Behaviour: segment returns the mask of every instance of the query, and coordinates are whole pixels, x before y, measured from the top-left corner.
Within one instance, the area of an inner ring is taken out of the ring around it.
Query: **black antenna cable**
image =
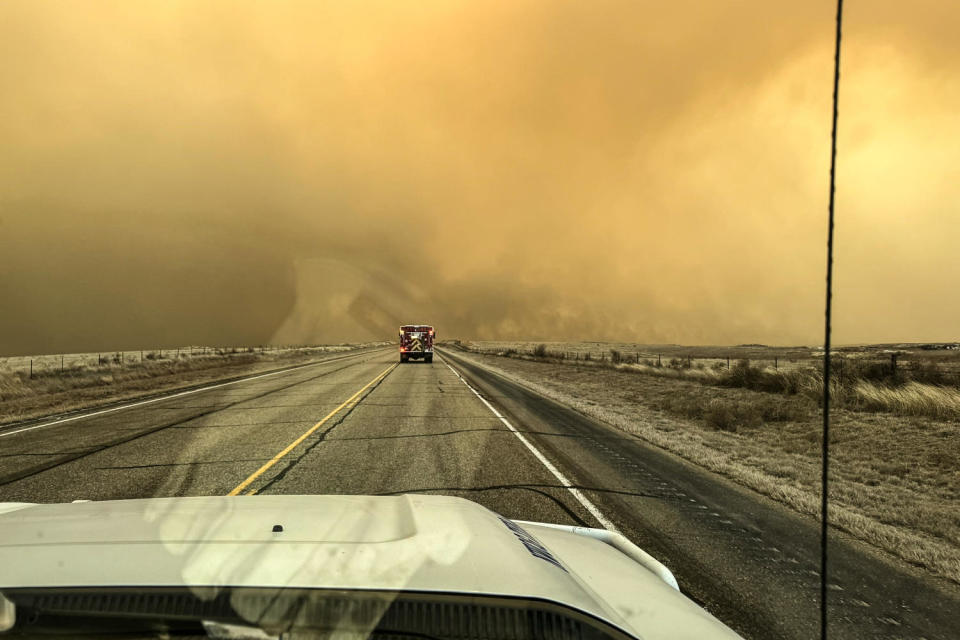
[[[820,640],[827,640],[827,572],[829,448],[831,320],[832,307],[834,233],[835,177],[837,140],[838,102],[843,0],[837,0],[832,107],[831,152],[829,182],[828,228],[827,243],[826,290],[823,383],[823,438],[822,443],[821,514],[820,619]]]

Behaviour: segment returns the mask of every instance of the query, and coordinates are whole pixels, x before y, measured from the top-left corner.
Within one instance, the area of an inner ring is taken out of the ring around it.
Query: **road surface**
[[[368,494],[437,493],[467,497],[510,518],[591,526],[614,526],[673,570],[683,590],[746,638],[815,638],[818,626],[818,535],[815,523],[611,427],[601,424],[462,359],[456,351],[445,351],[432,363],[397,364],[393,347],[326,360],[313,365],[150,401],[52,424],[9,425],[0,430],[0,501],[58,502],[167,496],[266,493],[293,494]],[[960,628],[960,600],[955,589],[898,568],[857,544],[839,540],[833,545],[830,590],[832,638],[955,638]]]

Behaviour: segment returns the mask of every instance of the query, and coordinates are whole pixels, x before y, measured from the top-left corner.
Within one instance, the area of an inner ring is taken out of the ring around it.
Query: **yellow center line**
[[[226,495],[235,496],[239,494],[259,477],[300,444],[308,437],[339,412],[348,406],[352,407],[359,402],[359,396],[370,387],[382,379],[399,364],[394,363],[346,400],[280,452]],[[247,495],[251,495],[257,491],[252,490]]]

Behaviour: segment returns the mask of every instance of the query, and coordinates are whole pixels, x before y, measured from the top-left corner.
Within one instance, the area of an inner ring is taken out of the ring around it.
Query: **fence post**
[[[121,351],[120,354],[120,366],[123,367],[124,363],[124,352]]]
[[[775,355],[774,362],[775,370],[778,370],[778,359]]]
[[[61,355],[61,372],[63,372],[64,368],[64,357],[65,356]]]
[[[657,359],[657,366],[660,367],[661,365],[661,356],[658,352]]]
[[[730,359],[728,355],[726,359],[727,368],[729,369],[730,367]]]
[[[143,358],[143,352],[141,349],[140,354],[140,361],[142,364]]]
[[[98,353],[98,367],[101,366],[102,366],[102,359],[101,354]]]
[[[30,362],[30,379],[32,379],[33,375],[33,359],[31,359]]]
[[[894,378],[897,372],[897,353],[891,353],[891,373]]]

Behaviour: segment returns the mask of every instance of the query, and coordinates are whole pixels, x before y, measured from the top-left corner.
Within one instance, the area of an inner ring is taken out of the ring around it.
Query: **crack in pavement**
[[[150,411],[156,412],[181,410],[204,409],[214,408],[220,406],[230,406],[230,403],[226,402],[214,405],[194,405],[176,406],[154,407],[149,407],[137,408],[137,411],[149,412]]]
[[[0,458],[34,457],[44,457],[61,455],[81,452],[86,450],[79,450],[77,451],[62,451],[41,453],[33,452],[0,454]]]
[[[458,493],[483,492],[490,491],[517,490],[530,491],[548,499],[568,515],[578,526],[589,527],[589,523],[572,510],[566,503],[543,489],[555,489],[568,493],[568,488],[561,485],[539,484],[506,484],[481,487],[435,487],[375,493],[371,495],[384,496],[431,492],[441,492],[448,496],[451,492]]]
[[[331,441],[341,442],[346,441],[369,441],[393,439],[423,438],[479,432],[497,432],[513,435],[513,432],[505,428],[478,428],[474,429],[462,429],[443,432],[377,436],[355,437],[339,437],[331,439]],[[550,436],[554,436],[577,439],[590,439],[587,437],[574,434],[559,434],[551,432],[544,432],[525,430],[518,430],[521,434],[526,434]]]
[[[215,464],[231,464],[241,462],[262,462],[268,460],[268,458],[252,458],[250,459],[239,459],[225,460],[203,461],[172,463],[162,463],[138,465],[111,466],[99,467],[95,467],[95,470],[121,470],[140,469],[165,467],[189,466]]]
[[[372,495],[397,495],[405,493],[415,493],[427,491],[438,491],[451,490],[467,492],[472,491],[483,491],[503,489],[530,489],[534,488],[566,490],[573,489],[595,493],[611,494],[668,501],[672,498],[655,494],[618,489],[612,489],[593,486],[574,484],[568,485],[544,483],[510,483],[512,484],[494,485],[473,488],[455,487],[434,487],[377,493]]]
[[[259,494],[273,486],[275,483],[283,479],[290,470],[294,467],[317,446],[326,440],[326,436],[329,434],[337,427],[368,397],[397,369],[394,367],[375,384],[368,389],[366,393],[343,412],[337,418],[328,428],[316,434],[312,442],[309,442],[302,452],[294,458],[289,460],[282,469],[261,487],[252,491]]]
[[[239,423],[204,425],[188,426],[187,424],[170,427],[174,429],[196,429],[219,428],[226,428],[252,426],[270,426],[280,424],[302,424],[308,426],[312,421],[295,420],[297,421],[277,421],[261,422]]]
[[[335,403],[301,403],[297,404],[260,405],[253,407],[237,407],[231,404],[226,406],[224,410],[235,411],[253,411],[270,409],[285,408],[316,407],[327,407],[332,405],[335,406]]]

